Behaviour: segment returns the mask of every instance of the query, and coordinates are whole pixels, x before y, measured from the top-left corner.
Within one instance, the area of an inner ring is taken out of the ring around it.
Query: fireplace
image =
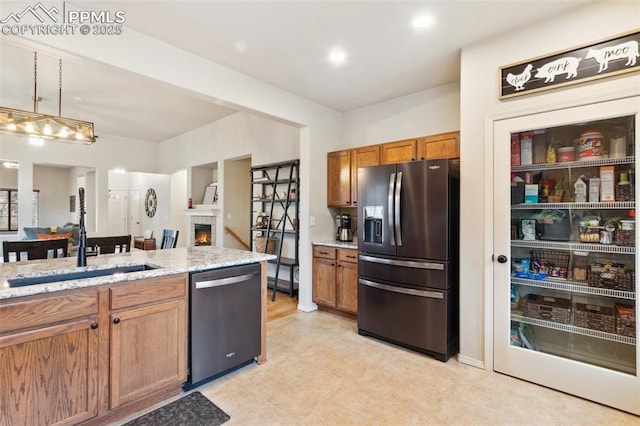
[[[194,226],[194,243],[193,241],[194,246],[210,246],[212,243],[212,228],[211,224],[199,224],[195,223]]]
[[[193,247],[202,245],[211,246],[216,246],[219,242],[217,239],[217,235],[219,231],[217,228],[217,211],[201,209],[191,209],[187,211],[186,242],[188,246]]]

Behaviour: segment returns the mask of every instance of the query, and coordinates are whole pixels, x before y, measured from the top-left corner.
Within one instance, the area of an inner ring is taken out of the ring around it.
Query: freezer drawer
[[[458,323],[452,319],[453,313],[452,299],[447,291],[433,289],[425,290],[418,290],[406,288],[360,278],[358,288],[358,312],[357,321],[359,334],[372,336],[431,355],[442,361],[446,361],[457,349],[457,330],[452,330]]]
[[[261,288],[260,265],[256,264],[191,274],[190,311],[190,333],[189,356],[190,371],[189,382],[194,384],[251,361],[260,354],[261,332]]]
[[[448,262],[420,260],[416,259],[405,259],[376,256],[360,253],[358,263],[358,272],[361,277],[367,278],[376,281],[380,280],[395,283],[403,283],[408,285],[426,289],[431,288],[446,290],[452,285],[451,266]]]

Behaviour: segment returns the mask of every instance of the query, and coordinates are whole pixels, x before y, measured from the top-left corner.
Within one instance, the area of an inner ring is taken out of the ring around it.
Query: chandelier
[[[94,124],[90,122],[63,117],[61,115],[62,83],[62,59],[59,60],[59,85],[58,116],[43,114],[38,112],[38,102],[43,99],[37,96],[37,52],[34,52],[34,81],[33,112],[4,107],[0,106],[0,132],[10,134],[27,136],[36,143],[46,139],[83,144],[91,144],[95,142],[97,137],[94,133]]]

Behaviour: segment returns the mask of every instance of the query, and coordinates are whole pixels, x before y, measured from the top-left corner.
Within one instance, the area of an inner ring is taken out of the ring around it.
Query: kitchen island
[[[266,362],[266,263],[273,255],[212,247],[196,247],[151,251],[137,251],[88,258],[88,267],[78,268],[74,258],[54,259],[0,264],[0,424],[51,424],[104,423],[130,414],[179,393],[186,378],[187,361],[188,293],[189,273],[235,266],[260,263],[262,275],[261,336],[261,352],[257,359],[258,363]],[[36,280],[50,281],[45,283],[12,287],[10,283],[30,283]],[[71,275],[79,272],[91,277]]]

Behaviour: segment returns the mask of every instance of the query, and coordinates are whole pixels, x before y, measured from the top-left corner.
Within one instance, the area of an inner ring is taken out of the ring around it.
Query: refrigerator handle
[[[395,246],[394,223],[393,215],[394,213],[394,197],[395,187],[396,173],[392,173],[389,180],[388,201],[388,206],[387,219],[389,235],[390,245]]]
[[[395,206],[394,210],[395,214],[395,220],[394,218],[395,226],[395,230],[397,246],[402,246],[402,238],[401,215],[401,197],[402,181],[403,173],[398,171],[396,178],[395,193],[394,198]]]

